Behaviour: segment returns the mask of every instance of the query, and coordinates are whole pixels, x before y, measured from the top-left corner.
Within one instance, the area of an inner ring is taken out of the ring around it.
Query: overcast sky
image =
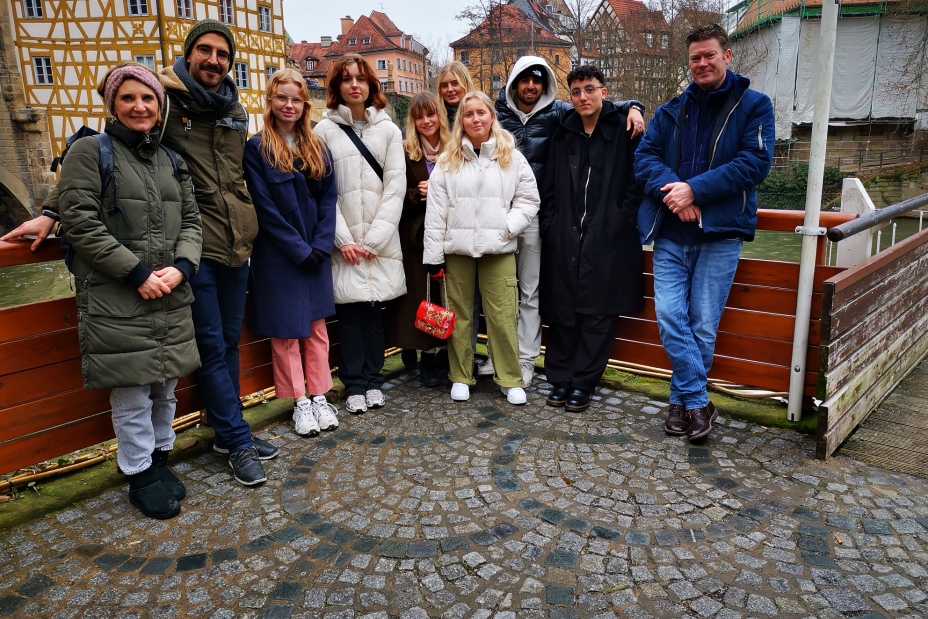
[[[376,10],[387,14],[400,30],[415,35],[416,39],[431,49],[437,45],[445,47],[452,41],[464,35],[469,29],[465,23],[454,19],[465,7],[475,4],[474,0],[283,0],[285,28],[295,42],[318,42],[323,35],[335,37],[341,33],[339,19],[347,15],[356,20],[362,15],[367,15]]]

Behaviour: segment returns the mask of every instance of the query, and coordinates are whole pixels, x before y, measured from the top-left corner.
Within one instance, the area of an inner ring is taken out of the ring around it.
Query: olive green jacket
[[[101,188],[99,143],[95,137],[80,138],[71,148],[61,172],[59,205],[63,229],[76,254],[73,262],[84,387],[91,389],[149,385],[184,376],[200,366],[190,307],[194,296],[186,280],[161,298],[145,300],[136,288],[154,271],[181,263],[181,271],[193,272],[200,262],[201,232],[199,215],[186,166],[180,161],[182,182],[178,183],[170,156],[157,145],[157,134],[147,136],[130,130],[110,119],[105,130],[112,137],[114,164],[113,181]]]
[[[159,75],[166,91],[169,105],[162,135],[162,142],[182,156],[190,169],[203,227],[203,257],[233,267],[244,265],[252,252],[253,242],[258,230],[257,217],[243,178],[243,166],[248,120],[246,112],[241,104],[236,104],[227,118],[218,118],[215,112],[196,103],[171,67],[160,70]]]

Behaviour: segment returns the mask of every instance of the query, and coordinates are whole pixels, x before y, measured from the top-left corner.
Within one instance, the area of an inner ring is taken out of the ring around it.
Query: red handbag
[[[421,331],[439,339],[446,339],[452,334],[456,321],[455,313],[451,310],[431,302],[431,294],[430,289],[431,277],[428,277],[426,299],[421,301],[416,313],[414,326]],[[444,298],[444,305],[448,306],[446,286],[443,286]],[[444,283],[444,277],[441,282]]]

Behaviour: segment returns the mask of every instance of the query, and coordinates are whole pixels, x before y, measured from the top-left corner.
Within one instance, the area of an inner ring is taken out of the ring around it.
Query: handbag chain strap
[[[447,287],[445,281],[445,275],[443,275],[441,279],[441,283],[439,285],[443,293],[444,309],[450,309],[448,304],[447,293]],[[431,303],[431,294],[430,289],[432,278],[430,275],[427,275],[427,300]]]

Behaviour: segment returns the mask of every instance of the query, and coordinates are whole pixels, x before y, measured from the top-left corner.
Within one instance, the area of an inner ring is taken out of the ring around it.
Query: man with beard
[[[523,56],[516,63],[505,87],[499,94],[496,101],[496,109],[499,123],[515,137],[517,146],[531,165],[540,189],[543,184],[551,137],[565,115],[574,110],[568,103],[556,99],[557,84],[556,75],[544,58],[536,56]],[[517,269],[520,296],[518,325],[519,355],[524,387],[528,388],[531,384],[534,372],[535,360],[540,353],[541,339],[541,316],[539,312],[539,279],[541,271],[541,241],[537,216],[530,226],[518,238]],[[643,132],[644,126],[641,114],[644,108],[639,101],[631,100],[614,104],[628,116],[627,128],[635,138]],[[493,374],[492,362],[478,368],[479,375]]]

